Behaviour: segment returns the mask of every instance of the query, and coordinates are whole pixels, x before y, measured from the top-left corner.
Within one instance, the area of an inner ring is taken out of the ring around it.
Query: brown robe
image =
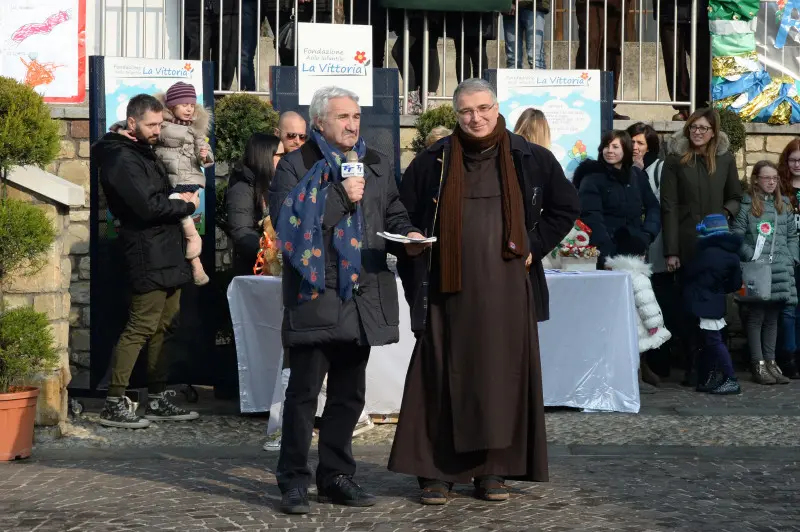
[[[407,375],[401,411],[388,468],[393,471],[436,480],[465,483],[478,476],[495,475],[522,480],[548,481],[547,456],[537,325],[531,285],[524,264],[528,251],[520,258],[505,261],[501,254],[504,245],[501,189],[497,151],[493,149],[478,155],[465,154],[462,269],[462,290],[454,294],[442,294],[438,289],[438,258],[434,253],[427,330],[417,341]]]

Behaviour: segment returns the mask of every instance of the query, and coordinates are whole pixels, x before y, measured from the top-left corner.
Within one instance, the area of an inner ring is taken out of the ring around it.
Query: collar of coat
[[[617,255],[606,259],[605,264],[607,267],[614,271],[622,271],[634,274],[642,274],[649,278],[652,274],[652,265],[646,262],[637,256],[627,255]]]
[[[309,169],[318,161],[323,158],[323,154],[315,142],[309,140],[298,149],[302,157],[304,166]],[[383,172],[380,164],[381,160],[380,154],[368,147],[366,153],[361,162],[365,165],[370,167],[371,171],[377,176],[381,176]]]
[[[682,128],[670,137],[667,144],[667,153],[682,157],[691,150],[690,140],[685,136]],[[716,153],[718,156],[727,153],[730,147],[730,142],[726,133],[720,131],[718,135],[717,151]]]
[[[531,144],[522,137],[508,131],[511,151],[519,153],[523,155],[532,155],[533,153],[530,148]],[[433,154],[437,157],[441,156],[442,151],[449,152],[450,148],[450,135],[441,139],[424,150],[425,152]]]
[[[195,106],[193,121],[191,126],[194,131],[199,132],[207,136],[209,135],[210,131],[211,114],[205,107],[198,102]],[[165,93],[159,93],[154,96],[164,105],[163,113],[164,121],[171,123],[174,117],[171,111],[166,107],[165,100]]]

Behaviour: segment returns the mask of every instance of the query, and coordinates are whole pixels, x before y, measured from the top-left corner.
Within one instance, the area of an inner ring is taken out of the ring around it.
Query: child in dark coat
[[[739,394],[741,390],[734,372],[730,354],[722,339],[721,331],[726,325],[724,318],[726,311],[726,295],[741,289],[742,279],[738,253],[743,238],[730,232],[726,217],[720,213],[706,216],[697,226],[698,246],[697,257],[684,268],[683,275],[684,290],[683,294],[686,310],[699,319],[699,334],[703,346],[697,390],[717,394]]]

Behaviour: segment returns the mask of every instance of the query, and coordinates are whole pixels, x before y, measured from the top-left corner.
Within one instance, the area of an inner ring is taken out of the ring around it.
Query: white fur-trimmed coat
[[[652,288],[650,278],[652,274],[652,266],[637,256],[617,255],[606,260],[605,264],[607,268],[616,271],[623,271],[631,274],[637,313],[638,335],[638,343],[640,353],[660,347],[671,338],[671,334],[665,327],[663,315]]]

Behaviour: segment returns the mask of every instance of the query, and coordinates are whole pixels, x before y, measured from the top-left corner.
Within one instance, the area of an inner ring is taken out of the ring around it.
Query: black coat
[[[694,259],[682,268],[683,300],[685,310],[697,318],[720,319],[726,315],[726,295],[741,289],[742,278],[738,251],[742,244],[742,237],[731,233],[725,233],[698,239],[697,251]]]
[[[527,142],[523,137],[509,133],[512,154],[524,199],[526,224],[533,261],[530,272],[538,320],[543,321],[549,320],[549,294],[541,260],[545,255],[555,248],[572,228],[579,213],[579,205],[576,192],[564,175],[562,168],[551,152],[543,147]],[[436,200],[439,195],[440,179],[447,174],[450,154],[450,138],[446,137],[417,155],[405,172],[400,187],[400,196],[414,225],[423,229],[426,235],[434,234],[433,222]],[[425,311],[414,306],[417,294],[427,275],[427,253],[415,258],[410,258],[400,251],[398,258],[398,269],[412,313]]]
[[[627,172],[617,169],[603,162],[592,160],[586,160],[577,168],[573,178],[573,183],[578,190],[581,208],[580,219],[593,230],[589,242],[598,248],[602,255],[598,267],[602,267],[605,258],[619,254],[644,254],[650,244],[660,232],[660,205],[649,184],[648,176],[636,167]]]
[[[221,8],[224,15],[239,15],[239,0],[212,0],[210,4],[211,8],[210,13],[219,16]],[[186,15],[199,16],[202,8],[206,6],[207,0],[185,0],[184,8]],[[206,11],[205,16],[209,16],[209,11]],[[252,0],[243,0],[247,2]]]
[[[366,184],[361,206],[364,218],[362,250],[362,266],[358,288],[351,300],[343,303],[338,294],[338,259],[331,241],[334,226],[348,213],[355,209],[340,183],[329,185],[322,224],[326,263],[325,270],[326,290],[315,300],[298,303],[301,276],[284,261],[282,285],[285,310],[282,330],[283,346],[288,347],[324,344],[333,342],[356,343],[360,345],[379,346],[399,341],[399,304],[395,276],[388,268],[386,260],[386,241],[375,233],[383,231],[404,235],[415,230],[399,198],[394,177],[390,172],[386,156],[368,148],[364,158]],[[286,197],[314,164],[323,157],[316,144],[311,141],[281,159],[270,187],[269,196],[270,211],[276,218]]]
[[[226,199],[227,225],[228,233],[233,241],[234,246],[233,263],[235,275],[252,275],[254,266],[260,247],[260,239],[264,230],[260,224],[265,215],[261,198],[256,198],[254,175],[252,171],[241,163],[237,163],[230,178]]]
[[[170,187],[165,168],[156,158],[153,148],[147,144],[132,141],[115,133],[108,133],[92,147],[92,165],[98,165],[100,182],[110,210],[120,223],[119,242],[123,250],[132,290],[136,293],[179,287],[192,279],[189,263],[185,258],[185,240],[180,221],[195,212],[194,205],[179,199],[169,199]]]

